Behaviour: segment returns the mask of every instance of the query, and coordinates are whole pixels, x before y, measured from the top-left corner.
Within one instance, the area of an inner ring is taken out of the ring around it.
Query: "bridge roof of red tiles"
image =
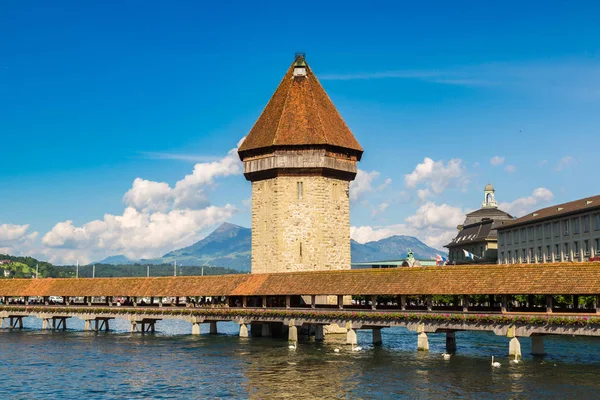
[[[135,296],[139,297],[196,296],[251,296],[274,295],[435,295],[520,294],[600,294],[600,263],[572,263],[568,264],[486,265],[478,265],[332,271],[191,277],[120,278],[14,279],[0,279],[0,296]]]

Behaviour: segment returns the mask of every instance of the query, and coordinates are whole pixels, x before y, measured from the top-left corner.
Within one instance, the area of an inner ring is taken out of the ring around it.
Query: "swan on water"
[[[357,352],[362,350],[362,347],[358,346],[357,346],[354,344],[353,343],[351,347],[352,351]]]
[[[451,354],[445,353],[443,353],[442,356],[444,360],[450,360],[451,356]]]
[[[493,357],[492,355],[491,366],[495,368],[498,368],[502,365],[498,362],[494,362],[494,356]]]
[[[334,351],[335,353],[339,353],[341,351],[337,348],[335,348]]]
[[[515,360],[511,360],[511,363],[515,364],[519,364],[521,361],[518,359],[513,359]]]

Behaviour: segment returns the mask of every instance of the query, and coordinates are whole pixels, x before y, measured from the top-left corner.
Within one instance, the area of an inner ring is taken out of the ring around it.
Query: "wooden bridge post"
[[[596,303],[595,305],[596,309],[596,313],[600,313],[600,295],[596,295]]]
[[[501,298],[501,311],[502,313],[506,313],[507,311],[507,305],[508,301],[507,297],[509,297],[506,295],[502,295]]]
[[[552,301],[553,303],[552,295],[546,295],[546,312],[548,313],[552,313]]]
[[[531,351],[531,355],[536,356],[545,356],[546,354],[544,347],[544,340],[542,335],[532,335],[531,338],[532,344]]]
[[[242,307],[245,308],[247,307],[247,298],[246,296],[242,296]]]
[[[428,311],[432,311],[433,304],[432,299],[432,295],[427,295],[426,299],[427,309]]]
[[[373,328],[372,331],[373,341],[373,345],[381,345],[383,344],[382,337],[382,328],[378,328]]]
[[[340,310],[343,309],[343,295],[338,295],[337,297],[337,301],[338,307]]]
[[[291,306],[291,297],[290,295],[286,295],[285,300],[285,305],[288,310]]]
[[[29,305],[29,296],[25,296],[25,305]]]
[[[464,312],[468,312],[469,306],[469,295],[463,295],[462,307],[463,311]]]
[[[321,324],[316,324],[315,327],[315,341],[323,341],[324,339],[324,326]]]
[[[405,295],[401,295],[400,298],[400,302],[401,310],[404,311],[406,310],[407,300],[407,296]]]
[[[377,306],[377,297],[376,295],[372,295],[371,298],[371,308],[372,310],[376,310]]]
[[[456,339],[455,332],[453,331],[450,331],[446,332],[446,352],[450,354],[456,352]]]
[[[315,295],[311,295],[311,308],[316,308],[316,297]]]
[[[267,306],[267,296],[263,295],[262,298],[262,308],[266,308]]]
[[[271,336],[271,334],[270,323],[262,323],[261,326],[261,336],[263,337],[267,337]]]
[[[211,321],[209,324],[210,328],[209,329],[209,333],[212,335],[216,335],[218,333],[217,326],[217,322],[215,321]]]

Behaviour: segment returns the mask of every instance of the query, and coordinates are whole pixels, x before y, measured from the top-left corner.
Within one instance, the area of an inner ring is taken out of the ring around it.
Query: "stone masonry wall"
[[[312,270],[327,270],[350,269],[350,223],[349,182],[332,178],[317,176],[294,177],[290,176],[281,176],[252,183],[252,273],[281,272],[288,272]],[[302,195],[299,199],[298,183],[302,183]]]

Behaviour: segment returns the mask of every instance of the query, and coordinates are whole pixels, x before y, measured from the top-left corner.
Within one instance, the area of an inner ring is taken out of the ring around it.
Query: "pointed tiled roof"
[[[242,157],[244,152],[277,146],[300,146],[325,145],[352,150],[358,153],[359,159],[363,150],[346,124],[312,71],[305,61],[303,56],[299,56],[290,67],[267,105],[252,129],[240,147],[239,152]],[[294,68],[299,65],[306,68],[306,76],[294,76]]]

